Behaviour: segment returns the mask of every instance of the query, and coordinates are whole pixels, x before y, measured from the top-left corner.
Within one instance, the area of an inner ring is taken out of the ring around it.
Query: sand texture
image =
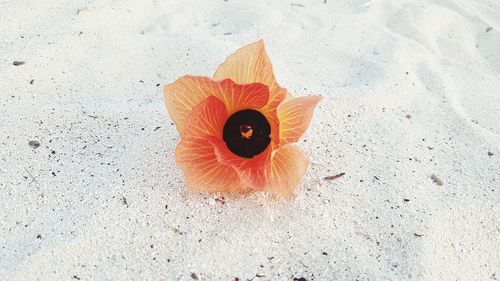
[[[500,280],[500,2],[496,0],[406,0],[180,1],[143,0],[57,1],[0,0],[0,280],[295,280]],[[244,196],[193,192],[185,188],[183,175],[172,157],[179,136],[166,112],[161,86],[185,74],[211,76],[218,65],[238,47],[263,38],[280,84],[296,96],[323,95],[309,129],[298,144],[311,158],[309,169],[292,199],[280,199],[263,193]]]

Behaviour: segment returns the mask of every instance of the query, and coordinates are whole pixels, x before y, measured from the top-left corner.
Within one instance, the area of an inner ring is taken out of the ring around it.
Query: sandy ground
[[[0,280],[238,280],[335,280],[499,280],[500,274],[500,4],[497,0],[351,1],[158,1],[9,1],[0,1],[0,236]],[[209,75],[234,49],[263,37],[280,83],[295,95],[320,95],[324,98],[299,146],[311,156],[311,166],[295,196],[288,201],[263,194],[240,197],[199,193],[186,190],[183,176],[172,156],[179,137],[164,108],[162,86],[185,74]],[[29,141],[39,141],[40,147],[29,146]],[[327,179],[343,172],[343,177]]]

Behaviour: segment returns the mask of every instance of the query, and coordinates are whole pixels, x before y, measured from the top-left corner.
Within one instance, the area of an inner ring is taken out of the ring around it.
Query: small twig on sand
[[[439,179],[436,175],[432,174],[430,177],[435,184],[439,186],[442,186],[443,185],[443,181]]]
[[[27,168],[24,167],[24,169],[28,174],[31,178],[32,180],[32,182],[34,182],[38,183],[36,179],[30,172]]]
[[[345,175],[344,171],[343,173],[342,171],[341,173],[331,176],[324,177],[324,180],[332,180],[336,179]]]

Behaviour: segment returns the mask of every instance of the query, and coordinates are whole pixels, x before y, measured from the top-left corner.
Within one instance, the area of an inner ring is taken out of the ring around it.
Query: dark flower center
[[[269,136],[271,131],[269,123],[263,114],[256,110],[249,109],[245,110],[239,111],[230,116],[225,124],[223,131],[223,138],[230,151],[239,156],[247,158],[251,158],[265,150],[269,144],[271,140]]]

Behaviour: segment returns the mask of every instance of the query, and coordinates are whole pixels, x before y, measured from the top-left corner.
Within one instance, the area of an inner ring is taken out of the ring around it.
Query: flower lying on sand
[[[297,142],[309,125],[316,104],[322,99],[318,96],[293,98],[286,90],[278,85],[275,79],[270,61],[264,49],[264,44],[261,40],[241,48],[231,55],[227,59],[216,71],[213,79],[199,76],[184,76],[164,87],[166,107],[180,134],[181,140],[176,149],[176,161],[186,176],[187,186],[200,191],[219,192],[234,192],[265,191],[285,196],[290,195],[298,185],[308,166],[308,157],[292,143]]]

